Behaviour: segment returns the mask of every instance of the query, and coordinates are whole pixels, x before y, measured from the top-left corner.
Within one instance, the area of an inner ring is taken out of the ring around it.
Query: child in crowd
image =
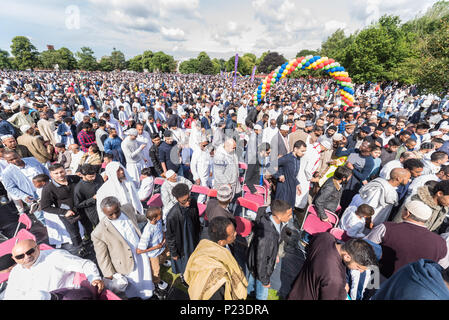
[[[39,174],[32,179],[32,181],[36,189],[36,192],[38,196],[38,200],[31,205],[30,213],[33,213],[37,219],[45,225],[46,225],[45,219],[44,216],[43,211],[40,210],[40,202],[42,195],[42,191],[44,187],[44,186],[48,184],[50,180],[49,176],[45,174]]]
[[[154,182],[154,178],[153,176],[150,168],[144,168],[141,173],[141,177],[140,178],[141,182],[140,187],[138,191],[138,195],[141,202],[144,207],[147,207],[147,201],[151,195],[153,190]]]
[[[163,290],[167,289],[168,285],[166,282],[160,279],[160,264],[166,267],[170,267],[171,263],[167,258],[166,242],[162,224],[162,212],[161,208],[155,207],[149,207],[146,213],[146,216],[149,221],[144,228],[140,241],[136,250],[136,254],[145,254],[149,257],[151,265],[153,281],[157,289]]]
[[[339,224],[341,229],[345,230],[348,236],[352,238],[362,238],[366,236],[364,232],[365,228],[372,229],[373,225],[370,218],[374,215],[374,210],[371,206],[366,204],[363,204],[358,207],[356,211],[349,211],[344,214],[341,219]]]

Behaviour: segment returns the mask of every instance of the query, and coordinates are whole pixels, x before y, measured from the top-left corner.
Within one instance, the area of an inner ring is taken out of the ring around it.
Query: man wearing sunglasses
[[[41,251],[34,240],[21,240],[14,247],[12,251],[12,257],[17,264],[12,270],[9,276],[8,285],[5,294],[5,300],[40,300],[45,299],[60,300],[71,300],[94,299],[89,290],[79,289],[73,288],[73,280],[76,272],[85,274],[92,286],[97,287],[98,293],[102,292],[104,288],[104,284],[96,266],[93,262],[75,256],[64,250],[51,250]]]

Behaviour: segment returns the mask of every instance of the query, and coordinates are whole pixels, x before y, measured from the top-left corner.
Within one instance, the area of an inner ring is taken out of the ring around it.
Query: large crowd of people
[[[319,78],[284,79],[270,91],[263,103],[255,105],[252,96],[257,84],[249,79],[239,79],[234,88],[231,79],[219,76],[121,72],[98,72],[0,71],[0,230],[4,240],[16,237],[17,227],[29,229],[36,239],[17,240],[12,251],[0,256],[0,274],[10,274],[2,278],[1,295],[3,299],[97,299],[95,292],[73,286],[75,274],[82,273],[99,294],[108,289],[124,299],[166,299],[173,284],[162,280],[170,267],[193,300],[267,300],[272,287],[282,298],[292,300],[449,299],[449,96],[421,95],[415,86],[403,86],[396,83],[371,83],[355,85],[355,104],[343,107],[336,82]],[[31,228],[19,222],[19,216],[25,214],[32,219]],[[305,226],[312,221],[326,232],[312,232]],[[301,263],[287,263],[290,256],[300,257]],[[42,242],[53,247],[42,251]]]

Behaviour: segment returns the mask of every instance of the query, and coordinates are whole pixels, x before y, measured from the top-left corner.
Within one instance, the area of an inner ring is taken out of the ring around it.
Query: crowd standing
[[[0,230],[5,239],[14,237],[20,213],[33,217],[32,231],[37,240],[18,240],[10,254],[0,257],[0,273],[11,273],[1,287],[3,299],[95,299],[97,295],[72,285],[76,273],[83,273],[98,292],[109,289],[126,299],[164,299],[172,286],[161,278],[167,267],[180,278],[191,299],[210,300],[268,299],[269,288],[279,289],[275,275],[280,270],[282,279],[290,279],[279,292],[283,298],[295,300],[396,299],[449,299],[449,96],[420,95],[415,86],[402,86],[397,83],[363,84],[355,86],[355,105],[341,106],[337,85],[330,80],[313,78],[285,79],[272,89],[264,102],[255,106],[251,97],[257,83],[241,78],[233,88],[231,80],[215,76],[122,72],[73,72],[28,71],[24,72],[0,72]],[[336,238],[332,232],[308,233],[300,226],[313,213],[319,223],[328,224],[344,234]],[[303,261],[287,271],[280,267],[292,253],[302,255]],[[40,243],[49,243],[53,250],[41,250]],[[256,209],[244,205],[245,200],[258,205]],[[378,280],[379,286],[369,286]]]

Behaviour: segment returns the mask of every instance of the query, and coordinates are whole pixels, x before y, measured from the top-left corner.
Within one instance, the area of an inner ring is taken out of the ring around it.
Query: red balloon
[[[304,57],[301,57],[297,58],[297,61],[300,62],[305,59]]]
[[[326,66],[330,64],[330,60],[327,60],[322,63]]]
[[[320,69],[324,67],[324,64],[322,63],[318,65],[319,70]]]
[[[336,60],[332,59],[327,60],[329,61],[329,64],[331,64],[335,62],[335,61]]]

